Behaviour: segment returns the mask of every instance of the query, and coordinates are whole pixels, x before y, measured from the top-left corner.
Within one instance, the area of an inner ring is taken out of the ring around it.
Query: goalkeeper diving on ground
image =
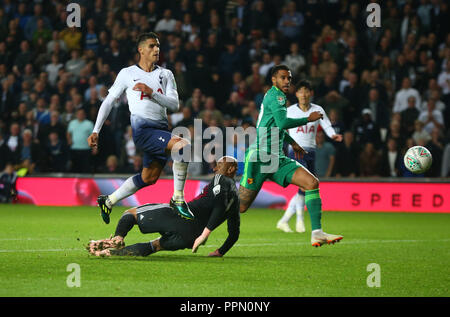
[[[194,215],[194,219],[190,220],[184,218],[168,204],[148,204],[129,209],[123,214],[118,223],[113,237],[109,239],[91,241],[87,247],[90,254],[97,256],[146,256],[162,250],[174,251],[189,248],[195,253],[200,245],[204,244],[213,230],[227,220],[228,230],[228,237],[221,247],[208,255],[211,256],[224,256],[239,239],[240,226],[239,199],[234,179],[237,169],[237,162],[233,157],[224,156],[217,161],[214,177],[208,185],[204,187],[201,193],[187,204]],[[160,232],[161,236],[153,241],[125,246],[124,238],[136,224],[143,234]]]

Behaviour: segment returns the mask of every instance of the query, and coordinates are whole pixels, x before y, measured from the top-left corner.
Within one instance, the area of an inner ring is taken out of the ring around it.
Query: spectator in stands
[[[90,135],[93,129],[93,125],[92,121],[87,120],[86,117],[85,111],[82,107],[76,111],[76,119],[72,120],[69,124],[67,130],[67,142],[70,147],[70,158],[72,165],[71,172],[80,173],[87,173],[91,171],[90,161],[91,151],[87,141],[88,136]]]
[[[353,126],[354,133],[356,142],[363,146],[367,143],[372,143],[375,147],[379,147],[381,142],[380,130],[376,122],[373,121],[372,116],[372,110],[365,108],[362,112],[362,116],[357,120]]]
[[[421,98],[419,92],[415,89],[411,87],[411,81],[408,76],[402,79],[402,87],[397,93],[396,92],[394,105],[392,111],[395,112],[400,112],[408,108],[408,98],[412,96],[415,98],[416,103],[416,107],[420,112],[421,108],[420,106],[421,104]]]
[[[449,177],[450,175],[450,143],[449,143],[445,146],[442,160],[442,167],[440,176],[443,177]]]
[[[272,55],[268,52],[266,52],[265,54],[264,52],[262,59],[262,63],[259,69],[260,75],[264,78],[266,78],[268,76],[270,69],[274,66],[275,66]]]
[[[18,4],[17,11],[14,15],[14,19],[18,19],[19,23],[20,29],[24,30],[27,23],[31,16],[28,12],[27,3],[23,2],[22,2]]]
[[[40,123],[37,138],[39,140],[40,144],[45,144],[48,139],[49,134],[52,132],[56,132],[58,136],[59,139],[64,139],[66,128],[61,122],[60,124],[60,116],[59,112],[55,110],[51,112],[50,117],[50,122],[48,123]]]
[[[194,125],[194,119],[192,115],[192,110],[188,107],[183,107],[182,114],[183,115],[181,120],[175,125],[178,127],[187,127],[191,125]]]
[[[42,164],[42,153],[41,148],[38,142],[33,138],[33,134],[31,130],[25,129],[22,133],[22,143],[20,147],[20,155],[19,168],[25,168],[29,171],[27,172],[32,174],[35,169],[39,171]]]
[[[431,138],[430,134],[424,129],[425,124],[421,121],[419,120],[415,120],[414,125],[414,133],[412,134],[412,138],[415,144],[418,144],[420,140],[425,140],[423,141],[428,142]]]
[[[389,124],[389,120],[390,118],[389,113],[389,109],[385,102],[380,99],[379,92],[375,87],[369,90],[368,101],[364,108],[370,109],[373,116],[373,121],[377,122],[380,128],[387,128]]]
[[[400,170],[403,163],[403,158],[400,153],[399,148],[395,139],[393,138],[388,138],[385,146],[382,151],[380,169],[381,167],[380,175],[387,177],[396,177],[400,176]]]
[[[63,68],[65,66],[59,61],[59,57],[56,53],[51,56],[51,63],[46,65],[45,67],[45,71],[49,74],[49,81],[52,86],[55,86],[56,82],[58,78],[59,70]]]
[[[176,20],[172,18],[172,12],[170,9],[166,9],[163,14],[163,18],[157,22],[156,26],[155,27],[155,32],[161,32],[172,33],[175,29]]]
[[[264,1],[258,0],[254,2],[252,7],[250,11],[249,22],[249,30],[260,30],[263,34],[267,34],[269,30],[273,25],[272,18],[269,11],[265,10],[265,6]]]
[[[416,107],[416,102],[415,97],[411,96],[408,99],[408,107],[400,113],[401,115],[401,120],[402,130],[406,133],[408,137],[411,136],[415,129],[414,123],[418,118],[420,113]]]
[[[105,168],[101,169],[101,172],[111,174],[120,173],[121,171],[119,168],[119,162],[117,156],[114,155],[110,155],[106,160]]]
[[[91,89],[95,89],[97,92],[97,96],[99,92],[100,94],[100,90],[102,86],[103,85],[99,84],[96,76],[93,75],[89,77],[88,85],[89,84],[88,88],[84,91],[84,100],[89,100],[91,97]]]
[[[33,16],[29,17],[25,25],[24,32],[25,38],[30,41],[33,37],[33,35],[37,29],[38,27],[38,22],[40,19],[43,20],[43,23],[46,29],[51,29],[51,24],[49,18],[44,15],[43,14],[43,8],[42,4],[38,3],[36,3],[33,8]]]
[[[442,112],[437,109],[436,110],[436,105],[434,100],[430,99],[427,104],[427,109],[420,112],[418,119],[418,120],[422,121],[425,125],[424,128],[427,132],[431,134],[432,130],[435,128],[441,129],[444,128],[444,120]]]
[[[44,41],[45,45],[50,41],[52,37],[52,33],[50,28],[46,27],[44,19],[41,17],[37,19],[36,29],[33,33],[32,38],[33,43],[36,45],[38,41],[41,37]]]
[[[73,50],[77,51],[81,49],[81,45],[82,35],[81,31],[79,31],[77,27],[73,26],[74,27],[68,27],[63,30],[59,33],[59,37],[64,41],[69,51],[73,51]]]
[[[445,69],[439,74],[438,79],[438,84],[441,88],[444,102],[448,105],[450,104],[450,60],[447,60],[445,67]]]
[[[354,72],[349,72],[348,79],[348,86],[345,87],[342,94],[344,98],[346,98],[349,102],[348,106],[343,111],[343,118],[346,128],[351,126],[352,119],[356,117],[359,112],[360,114],[361,108],[361,104],[362,100],[361,95],[361,89],[358,82],[358,75]]]
[[[14,200],[17,194],[16,184],[17,176],[16,171],[15,173],[14,167],[11,163],[7,163],[5,167],[0,174],[0,203],[9,203]]]
[[[245,80],[247,85],[249,88],[250,95],[251,97],[255,97],[258,93],[262,91],[262,88],[264,84],[264,77],[261,76],[259,72],[260,66],[259,62],[254,62],[251,67],[251,75],[247,76]]]
[[[45,143],[46,156],[44,168],[46,171],[53,172],[66,172],[69,155],[68,149],[64,140],[64,139],[59,136],[56,130],[52,130],[48,135],[48,137]]]
[[[131,165],[128,165],[123,168],[123,171],[126,173],[131,174],[135,174],[140,172],[141,171],[142,171],[143,160],[141,155],[136,155],[132,157],[132,161]]]
[[[84,47],[85,49],[94,51],[94,53],[98,53],[99,43],[99,39],[96,31],[95,28],[96,27],[94,19],[91,18],[87,20],[86,27],[87,29],[83,35]]]
[[[331,177],[332,175],[335,163],[335,149],[332,143],[325,141],[325,135],[323,131],[318,131],[316,135],[316,147],[315,160],[314,162],[315,166],[315,170],[318,177]]]
[[[69,122],[75,118],[75,107],[72,100],[67,100],[64,107],[64,111],[61,116],[61,121],[66,127],[69,123]]]
[[[207,113],[211,115],[211,119],[215,120],[216,121],[218,125],[222,125],[223,121],[223,116],[222,112],[216,109],[214,97],[210,96],[208,96],[205,101],[204,110],[199,113],[199,118],[204,119],[204,118],[207,114]]]
[[[425,173],[427,177],[440,177],[441,173],[442,161],[444,150],[445,144],[442,135],[441,129],[434,127],[431,132],[431,139],[427,142],[423,142],[426,140],[420,140],[418,144],[426,147],[431,153],[433,157],[433,163],[429,170]]]
[[[11,158],[11,154],[10,149],[8,146],[6,142],[7,140],[4,136],[0,128],[0,170],[3,170],[7,163],[10,162]]]
[[[65,42],[59,37],[59,32],[55,30],[52,32],[52,36],[51,40],[47,42],[47,52],[50,54],[54,54],[55,49],[60,50],[64,52],[67,52],[67,46]],[[57,46],[58,48],[58,49],[56,48]]]
[[[239,96],[240,95],[236,92],[232,92],[230,95],[229,99],[226,104],[222,111],[225,115],[227,114],[234,118],[239,118],[241,117],[241,113],[242,107]]]
[[[8,136],[5,141],[5,143],[9,149],[10,155],[10,161],[15,165],[20,163],[20,152],[22,145],[23,141],[21,136],[20,135],[20,128],[18,123],[12,123],[10,127],[10,132]]]
[[[287,65],[291,71],[293,76],[297,76],[306,64],[305,58],[300,54],[299,50],[299,46],[297,42],[293,42],[290,46],[290,53],[286,55],[283,64]]]
[[[296,4],[294,1],[290,1],[283,10],[284,12],[278,22],[278,28],[284,37],[291,41],[298,40],[302,33],[302,28],[304,24],[304,18],[303,14],[297,11]]]
[[[74,76],[75,80],[80,76],[81,70],[85,67],[86,63],[82,58],[81,59],[80,52],[77,50],[72,50],[71,53],[71,58],[65,64],[65,71],[69,72],[70,73]]]
[[[362,152],[361,151],[359,158],[359,170],[360,176],[365,177],[380,176],[381,158],[373,143],[369,142],[364,145]]]
[[[14,61],[14,65],[18,67],[19,71],[23,71],[26,65],[33,62],[34,55],[32,51],[30,50],[30,46],[28,41],[25,40],[20,43],[20,53],[18,53]]]
[[[386,140],[387,139],[391,138],[395,140],[399,149],[401,149],[404,145],[406,141],[407,137],[402,129],[401,125],[401,121],[397,118],[392,118],[392,119],[389,125],[389,129],[387,132]]]
[[[356,177],[358,174],[358,168],[359,164],[358,160],[359,154],[359,150],[357,145],[354,141],[354,136],[353,132],[349,131],[345,131],[343,134],[343,142],[337,144],[336,152],[335,157],[336,157],[335,172],[336,177]]]

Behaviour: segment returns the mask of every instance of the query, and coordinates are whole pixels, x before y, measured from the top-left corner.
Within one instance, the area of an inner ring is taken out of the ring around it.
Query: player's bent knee
[[[182,138],[178,137],[174,137],[171,141],[176,142],[171,146],[171,150],[170,148],[172,159],[175,161],[188,162],[190,161],[191,151],[191,143],[189,140]]]
[[[311,190],[319,188],[319,181],[316,177],[312,176],[313,177],[310,177],[304,187],[305,187],[306,190]]]

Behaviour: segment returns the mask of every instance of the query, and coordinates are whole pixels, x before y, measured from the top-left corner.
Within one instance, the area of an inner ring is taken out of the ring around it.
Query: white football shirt
[[[331,123],[324,110],[321,106],[311,103],[309,108],[307,111],[303,111],[297,104],[292,105],[287,108],[287,117],[292,118],[300,118],[307,117],[313,112],[318,111],[323,114],[323,119],[320,119],[313,122],[309,122],[305,125],[289,129],[288,131],[290,136],[303,148],[316,148],[316,137],[318,126],[320,125],[328,137],[332,138],[331,137],[336,134],[335,130],[333,128]]]
[[[135,115],[140,118],[157,122],[163,122],[167,125],[168,120],[167,113],[167,109],[174,111],[178,110],[179,104],[177,89],[175,80],[173,74],[170,70],[157,66],[150,72],[146,72],[137,65],[133,65],[122,69],[118,74],[114,83],[109,90],[108,99],[104,101],[98,115],[94,129],[94,132],[99,132],[111,109],[111,102],[121,96],[125,91],[132,119]],[[151,97],[140,91],[132,90],[137,83],[144,83],[153,90]]]

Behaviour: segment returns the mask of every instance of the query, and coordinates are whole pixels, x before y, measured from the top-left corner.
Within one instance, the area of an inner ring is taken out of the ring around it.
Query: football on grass
[[[429,150],[422,146],[415,146],[410,148],[409,148],[405,154],[404,159],[404,163],[406,168],[410,171],[416,174],[421,174],[427,171],[431,167],[432,161],[432,156]]]

